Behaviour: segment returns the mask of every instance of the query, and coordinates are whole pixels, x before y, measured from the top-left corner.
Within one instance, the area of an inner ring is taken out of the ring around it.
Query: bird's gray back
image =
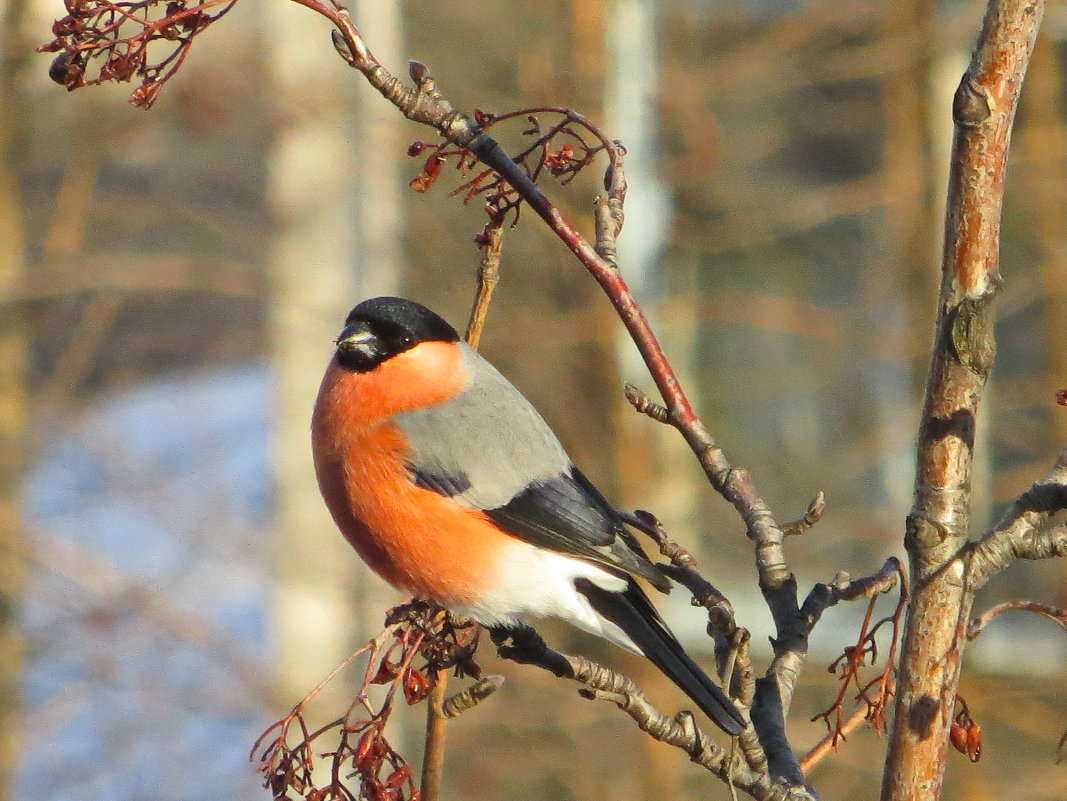
[[[547,480],[568,472],[572,464],[559,441],[541,416],[521,393],[489,363],[464,343],[460,343],[463,363],[470,376],[467,386],[460,394],[440,405],[397,415],[394,420],[404,433],[411,449],[411,466],[418,479],[471,508],[493,509],[504,505],[532,482]]]

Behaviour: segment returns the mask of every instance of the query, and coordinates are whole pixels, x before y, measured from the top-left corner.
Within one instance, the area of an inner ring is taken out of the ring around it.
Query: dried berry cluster
[[[519,110],[498,116],[476,109],[473,118],[483,132],[502,122],[523,118],[529,125],[521,134],[534,140],[512,160],[525,167],[530,178],[535,182],[547,171],[567,185],[607,147],[600,133],[582,117],[567,109],[538,108]],[[482,169],[470,176],[479,164],[478,158],[468,151],[456,148],[446,141],[436,144],[416,140],[408,147],[408,156],[417,157],[430,150],[419,174],[408,184],[415,191],[426,192],[435,184],[449,158],[457,158],[456,167],[467,180],[449,193],[453,196],[462,195],[465,203],[477,197],[484,197],[489,216],[499,223],[510,212],[515,212],[516,221],[521,200],[518,193],[494,169]],[[541,125],[538,115],[558,116],[558,121],[546,128]]]
[[[267,729],[254,745],[252,756],[275,798],[302,798],[312,801],[331,799],[378,801],[416,801],[419,797],[411,767],[390,743],[385,733],[398,689],[409,706],[425,700],[432,687],[431,674],[443,668],[453,668],[459,676],[480,677],[480,668],[472,659],[478,643],[477,625],[458,622],[437,606],[415,600],[390,611],[385,631],[350,657],[369,655],[357,697],[344,715],[312,732],[303,715],[306,706],[326,682],[301,701],[287,716]],[[387,686],[385,699],[377,707],[369,697],[372,686]],[[315,742],[328,743],[331,750],[316,754]],[[418,657],[426,662],[419,667],[414,664]]]
[[[956,699],[956,711],[950,729],[950,742],[956,750],[968,756],[971,762],[979,762],[982,750],[981,727],[971,716],[967,705],[962,696],[957,694]]]
[[[856,699],[866,706],[865,716],[876,733],[885,734],[887,727],[886,710],[892,697],[896,668],[896,656],[907,595],[902,592],[893,613],[871,625],[876,597],[870,599],[856,645],[844,647],[842,655],[829,665],[828,670],[839,675],[840,689],[833,706],[812,718],[824,720],[832,737],[832,745],[836,749],[839,741],[846,739],[843,709],[847,690],[851,685],[857,690]],[[882,669],[874,679],[861,683],[860,674],[864,665],[876,665],[879,661],[877,634],[883,626],[891,626],[890,648]]]
[[[39,47],[38,52],[57,52],[49,70],[50,78],[72,91],[83,86],[112,82],[128,82],[137,77],[141,84],[130,94],[130,103],[143,108],[151,107],[164,83],[174,75],[182,64],[195,37],[232,8],[237,0],[213,0],[189,6],[185,0],[143,0],[139,2],[111,2],[107,0],[65,0],[67,15],[55,21],[52,27],[53,41]],[[156,42],[166,43],[154,46],[149,46]]]

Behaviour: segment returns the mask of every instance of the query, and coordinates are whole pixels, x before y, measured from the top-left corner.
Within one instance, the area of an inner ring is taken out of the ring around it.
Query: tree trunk
[[[1067,331],[1067,245],[1063,242],[1067,227],[1067,206],[1064,202],[1064,189],[1067,185],[1067,171],[1064,167],[1064,119],[1061,99],[1062,77],[1059,42],[1052,36],[1046,36],[1035,50],[1028,78],[1027,125],[1022,133],[1029,160],[1027,195],[1032,205],[1037,233],[1035,239],[1041,249],[1039,272],[1044,292],[1044,339],[1047,375],[1059,384],[1046,388],[1048,398],[1055,389],[1067,386],[1067,349],[1062,346],[1063,331]],[[1067,443],[1067,416],[1053,409],[1048,435],[1054,443]],[[1061,582],[1058,591],[1060,605],[1067,605],[1067,559],[1061,567]]]
[[[950,171],[941,284],[934,349],[920,426],[914,502],[907,521],[905,544],[909,556],[912,591],[899,667],[896,708],[883,779],[882,801],[932,801],[940,797],[965,640],[963,635],[975,592],[966,582],[967,563],[961,555],[970,535],[971,473],[977,414],[995,354],[992,301],[1001,283],[998,265],[1003,178],[1017,99],[1044,5],[1032,0],[991,0],[975,54],[954,99],[953,114],[956,127]]]
[[[274,612],[280,702],[293,704],[349,653],[353,645],[380,628],[382,612],[394,600],[339,535],[319,496],[311,460],[309,422],[314,400],[337,333],[351,307],[363,296],[395,292],[400,222],[395,160],[385,156],[399,152],[396,116],[332,50],[323,20],[292,3],[269,5],[273,28],[285,33],[274,37],[275,95],[280,125],[269,165],[275,233],[270,269],[271,299],[268,317],[274,357],[276,512],[275,546],[277,573]],[[360,24],[367,25],[379,57],[389,60],[399,48],[396,3],[380,2],[361,6]],[[335,682],[319,696],[320,708],[336,713],[351,701],[345,682]],[[382,599],[372,605],[364,602],[369,588]]]

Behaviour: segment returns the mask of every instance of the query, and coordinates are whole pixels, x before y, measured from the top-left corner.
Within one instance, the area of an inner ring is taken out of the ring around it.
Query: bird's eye
[[[414,345],[415,341],[413,336],[409,335],[403,335],[400,340],[402,345],[405,347],[410,347]]]

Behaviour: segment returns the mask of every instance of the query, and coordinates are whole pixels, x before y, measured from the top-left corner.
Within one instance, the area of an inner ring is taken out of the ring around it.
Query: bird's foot
[[[517,624],[512,626],[490,628],[490,634],[500,657],[520,664],[535,665],[550,671],[557,676],[573,678],[574,672],[568,657],[548,647],[544,640],[531,626],[524,624]]]
[[[547,649],[547,645],[541,636],[529,625],[520,623],[491,627],[489,631],[492,642],[498,647],[498,651],[502,657],[516,661],[524,662],[520,655],[526,654],[535,658]]]

